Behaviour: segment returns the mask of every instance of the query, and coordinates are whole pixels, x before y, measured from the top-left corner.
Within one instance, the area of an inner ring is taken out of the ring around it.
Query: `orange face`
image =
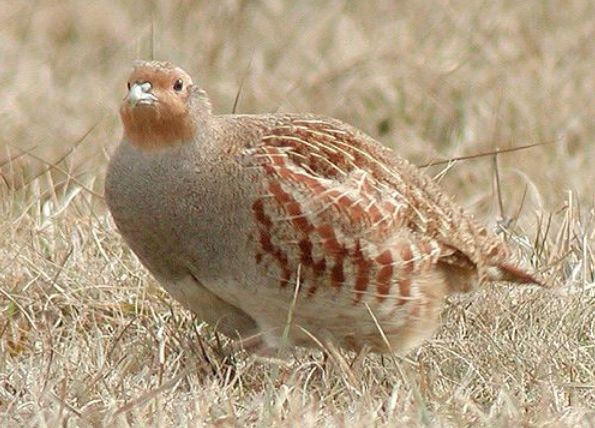
[[[196,126],[188,110],[189,89],[192,85],[192,81],[189,75],[181,69],[165,62],[143,62],[136,65],[127,82],[128,93],[123,101],[120,112],[124,128],[124,138],[139,147],[149,149],[169,146],[181,141],[188,141],[195,135]]]

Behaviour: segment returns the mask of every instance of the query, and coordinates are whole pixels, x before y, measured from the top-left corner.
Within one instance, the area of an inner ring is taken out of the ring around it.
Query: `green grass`
[[[266,426],[393,426],[397,425],[586,426],[595,424],[595,78],[595,5],[588,0],[559,3],[544,1],[357,2],[223,1],[86,2],[84,0],[2,3],[0,9],[0,389],[0,424],[7,426],[171,425]],[[532,144],[538,147],[506,154],[485,157],[426,168],[457,200],[489,225],[503,228],[520,256],[542,272],[551,288],[497,286],[447,301],[442,327],[433,339],[404,356],[369,356],[354,361],[354,355],[335,353],[325,360],[319,351],[296,350],[286,362],[262,362],[244,354],[233,354],[230,342],[195,319],[164,293],[122,242],[102,200],[104,167],[122,132],[117,113],[132,59],[152,57],[174,61],[189,71],[210,94],[217,112],[230,112],[240,85],[238,112],[310,111],[343,119],[359,127],[417,164]]]

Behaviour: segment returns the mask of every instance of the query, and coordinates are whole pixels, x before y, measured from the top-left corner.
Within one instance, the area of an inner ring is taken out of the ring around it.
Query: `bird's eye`
[[[180,79],[179,79],[175,81],[173,88],[176,91],[181,91],[183,88],[183,81]]]
[[[130,82],[127,82],[127,89],[130,90],[131,86]]]

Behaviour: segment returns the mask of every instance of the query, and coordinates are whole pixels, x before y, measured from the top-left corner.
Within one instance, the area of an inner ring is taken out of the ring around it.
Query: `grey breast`
[[[108,170],[105,192],[108,205],[118,228],[129,245],[147,267],[157,276],[173,277],[187,274],[189,264],[205,280],[218,278],[230,268],[221,262],[222,258],[235,256],[247,241],[247,236],[238,236],[247,214],[239,202],[242,191],[230,185],[229,168],[211,168],[200,159],[190,145],[181,145],[171,149],[145,152],[123,141],[112,157]]]

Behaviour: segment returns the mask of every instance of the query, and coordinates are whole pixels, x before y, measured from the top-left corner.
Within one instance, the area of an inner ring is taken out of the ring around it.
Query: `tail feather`
[[[493,266],[488,269],[488,278],[492,281],[506,281],[521,284],[535,284],[544,287],[545,285],[544,281],[536,273],[530,273],[519,267],[512,264],[502,263],[497,266]]]

